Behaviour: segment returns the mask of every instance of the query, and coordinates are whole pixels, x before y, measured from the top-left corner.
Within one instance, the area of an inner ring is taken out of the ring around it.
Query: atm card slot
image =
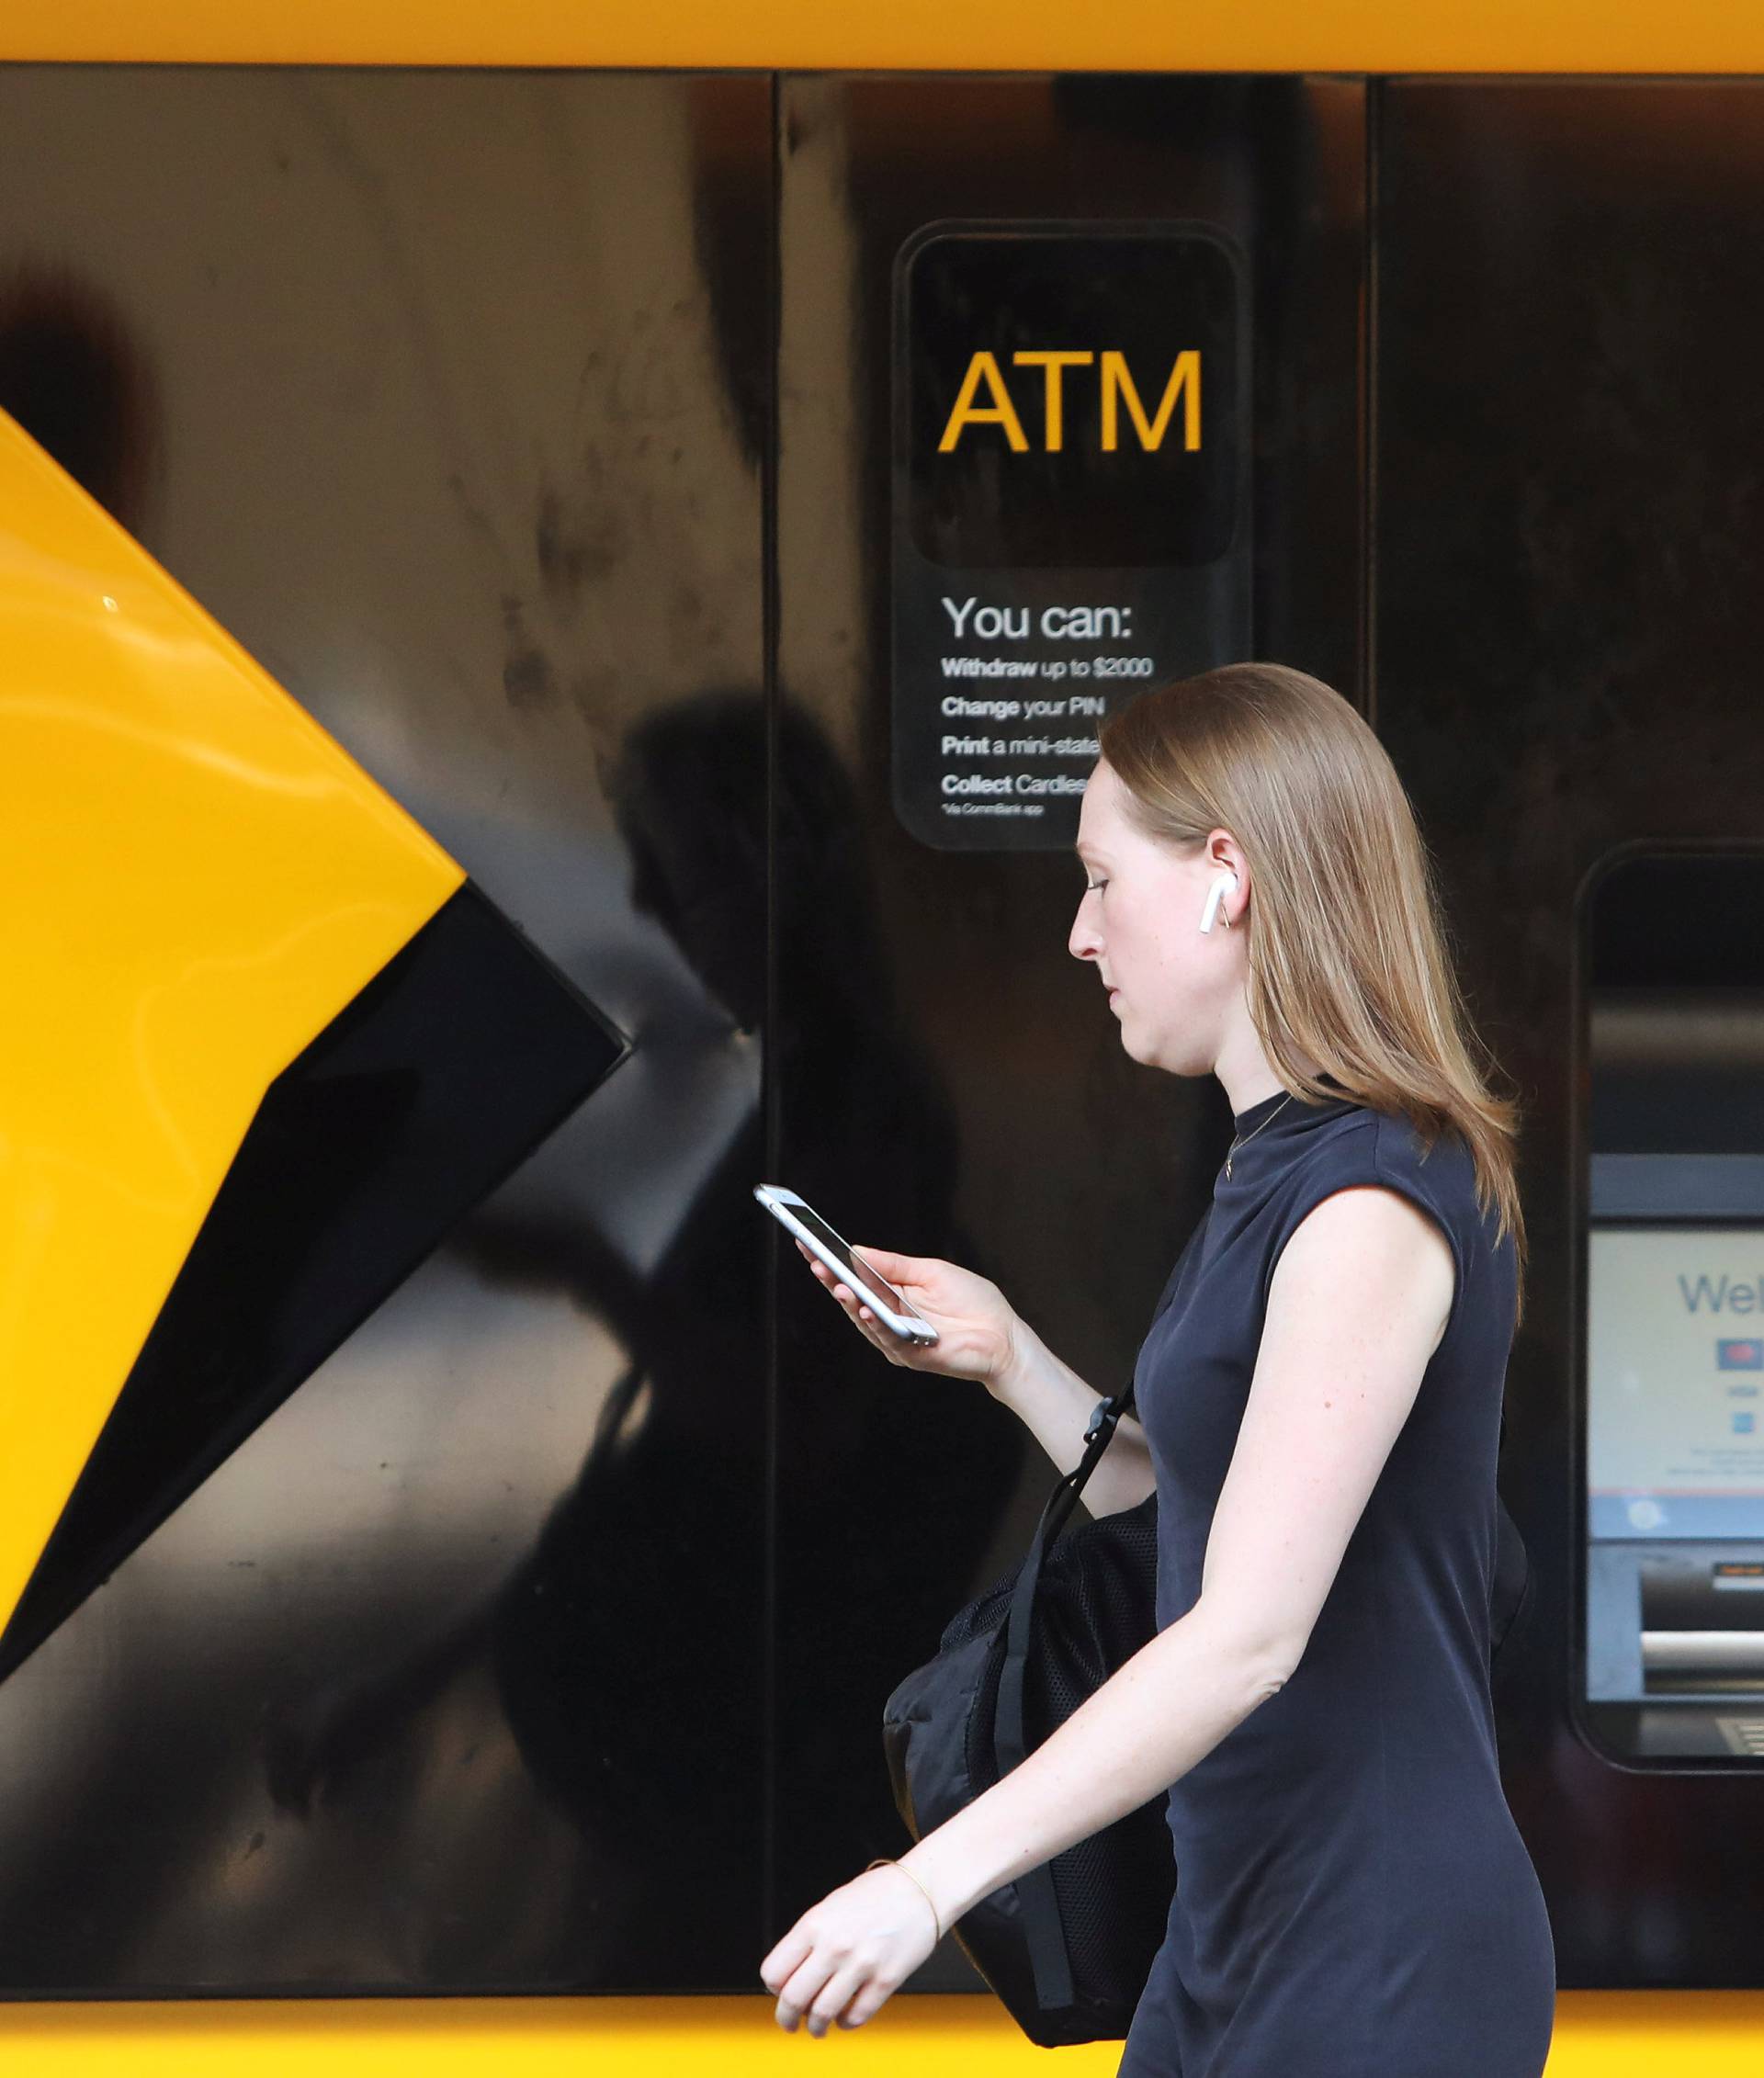
[[[1764,1692],[1764,1631],[1714,1630],[1643,1631],[1641,1638],[1644,1687],[1649,1692],[1699,1688],[1757,1688]]]
[[[1644,1572],[1641,1580],[1641,1658],[1644,1691],[1652,1694],[1702,1690],[1764,1692],[1764,1593],[1753,1592],[1748,1562],[1726,1561],[1713,1565],[1657,1567]]]

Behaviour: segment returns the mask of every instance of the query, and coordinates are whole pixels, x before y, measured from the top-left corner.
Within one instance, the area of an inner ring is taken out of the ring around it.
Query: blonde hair
[[[1496,1237],[1513,1235],[1522,1313],[1527,1246],[1515,1171],[1520,1101],[1491,1092],[1478,1060],[1495,1065],[1475,1034],[1453,970],[1436,873],[1406,792],[1382,743],[1353,706],[1322,681],[1283,665],[1241,662],[1148,690],[1101,726],[1099,751],[1125,788],[1126,814],[1147,834],[1184,852],[1221,827],[1237,838],[1253,876],[1246,1005],[1281,1084],[1303,1102],[1335,1094],[1295,1066],[1295,1051],[1318,1063],[1352,1099],[1410,1121],[1429,1151],[1445,1130],[1460,1133],[1473,1158],[1478,1208],[1499,1207]]]

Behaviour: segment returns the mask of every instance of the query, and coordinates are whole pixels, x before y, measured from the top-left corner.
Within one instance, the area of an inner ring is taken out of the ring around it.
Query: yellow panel
[[[270,1081],[361,989],[463,881],[459,869],[12,420],[0,412],[0,966],[7,1009],[0,1023],[0,1621],[12,1610]]]
[[[895,0],[887,7],[856,8],[813,0],[505,0],[494,8],[477,0],[312,0],[302,6],[239,6],[239,0],[14,0],[0,28],[0,58],[301,62],[947,69],[1744,72],[1764,70],[1764,10],[1737,0],[1684,0],[1676,7],[1610,5],[1608,0],[1266,0],[1250,6],[1238,0],[1123,0],[1107,8],[1072,6],[1068,0]]]

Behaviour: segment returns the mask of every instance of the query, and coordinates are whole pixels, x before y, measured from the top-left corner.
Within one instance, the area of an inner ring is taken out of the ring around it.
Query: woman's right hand
[[[938,1333],[938,1341],[928,1345],[905,1341],[878,1319],[871,1307],[797,1240],[796,1246],[813,1273],[859,1329],[894,1364],[921,1372],[980,1381],[996,1395],[1016,1353],[1019,1322],[997,1284],[942,1259],[910,1256],[866,1246],[852,1248],[854,1255],[897,1289]]]

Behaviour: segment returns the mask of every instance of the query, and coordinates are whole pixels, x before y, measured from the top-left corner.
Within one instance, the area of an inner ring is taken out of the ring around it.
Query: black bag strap
[[[1086,1430],[1086,1448],[1078,1466],[1060,1479],[1046,1503],[1013,1588],[994,1720],[995,1760],[1000,1779],[1026,1758],[1023,1692],[1035,1599],[1045,1553],[1057,1537],[1133,1397],[1131,1381],[1122,1393],[1098,1402]],[[1038,2005],[1045,2013],[1071,2007],[1075,1998],[1069,1957],[1054,1892],[1051,1858],[1015,1880]]]

